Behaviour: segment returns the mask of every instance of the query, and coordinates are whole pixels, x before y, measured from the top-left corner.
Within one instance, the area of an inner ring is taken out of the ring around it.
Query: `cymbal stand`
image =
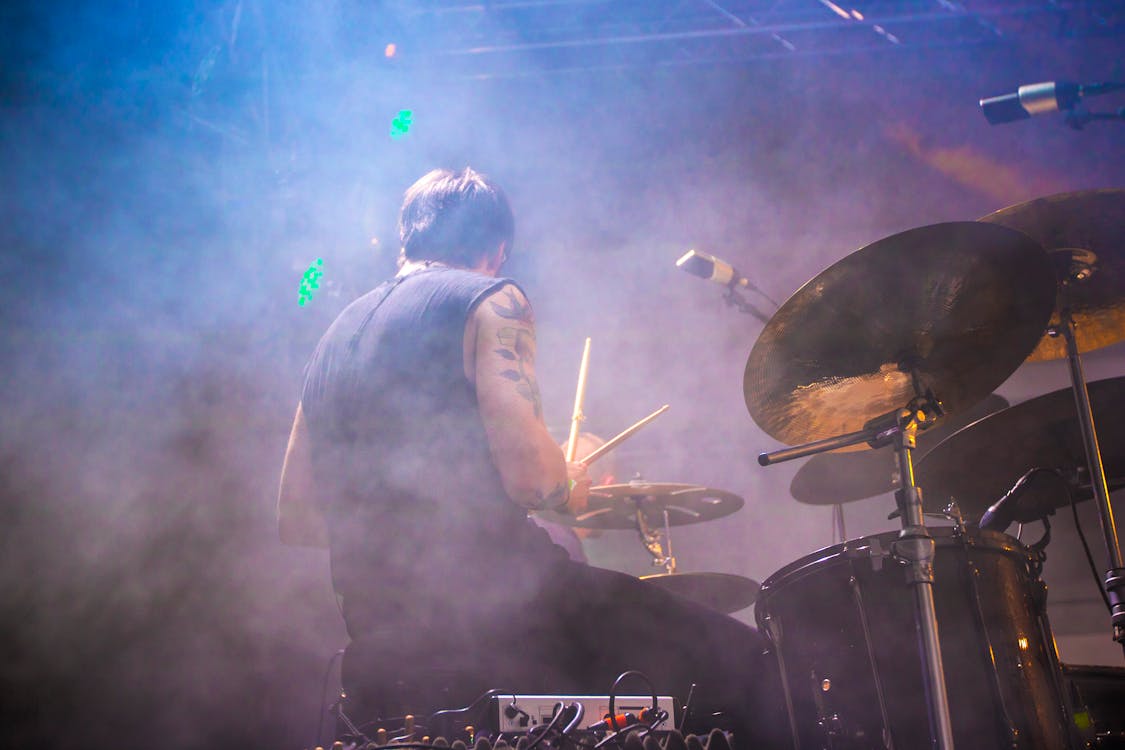
[[[838,533],[840,543],[847,541],[847,537],[843,504],[837,503],[832,505],[832,540],[833,544],[837,543],[837,535]]]
[[[900,418],[899,429],[891,436],[899,467],[901,487],[896,493],[896,499],[901,511],[902,532],[894,545],[894,555],[909,565],[909,579],[915,593],[917,619],[923,655],[930,712],[931,735],[938,749],[949,750],[953,748],[952,726],[941,654],[935,603],[933,595],[935,543],[925,526],[921,493],[915,483],[912,454],[916,446],[917,420],[910,414],[904,419]]]
[[[646,520],[644,511],[638,507],[636,514],[638,532],[642,542],[646,549],[653,557],[652,563],[654,567],[663,567],[666,574],[674,574],[676,570],[676,559],[672,553],[670,525],[667,509],[663,511],[664,523],[663,530],[650,528]]]
[[[1060,324],[1053,334],[1064,336],[1070,374],[1076,402],[1077,415],[1088,463],[1090,480],[1098,511],[1109,567],[1105,574],[1104,587],[1111,606],[1112,638],[1125,649],[1125,569],[1118,537],[1088,391],[1074,331],[1075,325],[1069,305],[1064,303],[1060,308]],[[1089,272],[1078,271],[1072,277],[1076,282],[1088,278]],[[1072,279],[1066,279],[1062,285],[1059,296],[1065,296]]]
[[[875,449],[893,443],[900,473],[900,489],[895,492],[903,530],[894,545],[894,555],[909,567],[909,581],[915,593],[915,617],[918,627],[933,746],[939,750],[953,750],[952,724],[942,661],[935,604],[933,595],[935,544],[924,523],[921,493],[914,480],[913,457],[918,429],[926,429],[941,411],[936,400],[928,395],[913,399],[908,406],[869,421],[864,430],[758,456],[761,466],[865,442]]]

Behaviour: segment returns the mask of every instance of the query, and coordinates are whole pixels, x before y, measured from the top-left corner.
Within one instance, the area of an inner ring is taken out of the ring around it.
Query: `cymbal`
[[[1054,298],[1054,276],[1048,256],[1037,243],[1018,231],[982,222],[952,222],[913,229],[879,240],[838,261],[800,288],[769,321],[750,353],[744,373],[744,398],[752,418],[765,432],[783,443],[798,444],[860,431],[868,421],[902,407],[929,388],[948,414],[960,412],[985,398],[1026,359],[1045,329]]]
[[[977,520],[985,510],[1004,495],[1025,472],[1036,467],[1057,469],[1081,487],[1075,496],[1081,500],[1091,497],[1087,462],[1072,388],[1065,388],[1024,402],[986,417],[956,432],[921,457],[916,466],[916,482],[923,490],[926,503],[933,510],[954,497],[966,519]],[[1090,382],[1088,388],[1106,476],[1111,488],[1125,480],[1125,413],[1125,376]],[[1061,484],[1046,477],[1029,486],[1025,503],[1035,507],[1060,507],[1069,501]]]
[[[1052,328],[1060,324],[1059,310],[1062,303],[1068,302],[1076,325],[1075,335],[1080,352],[1096,350],[1125,339],[1125,189],[1099,189],[1052,195],[1009,207],[983,217],[980,221],[1004,226],[1024,232],[1047,250],[1054,263],[1060,295],[1049,323]],[[1056,360],[1066,356],[1065,339],[1045,334],[1029,358],[1030,361]]]
[[[739,611],[753,604],[761,587],[760,583],[755,580],[732,574],[716,573],[668,573],[642,576],[642,580],[672,592],[682,597],[724,613],[729,614]]]
[[[874,450],[858,453],[824,453],[812,456],[799,469],[790,484],[790,493],[798,502],[814,505],[829,505],[860,500],[891,492],[899,488],[897,457],[891,450]],[[991,394],[982,401],[965,411],[955,415],[941,424],[918,434],[917,447],[919,455],[931,449],[958,430],[992,413],[1008,407],[1008,401],[996,394]]]
[[[608,529],[637,529],[637,511],[643,512],[646,524],[655,528],[664,527],[666,510],[669,525],[687,525],[715,519],[736,512],[745,504],[741,497],[726,491],[688,484],[660,483],[634,481],[626,484],[607,485],[590,488],[588,511],[573,517],[559,517],[561,522],[581,528]]]

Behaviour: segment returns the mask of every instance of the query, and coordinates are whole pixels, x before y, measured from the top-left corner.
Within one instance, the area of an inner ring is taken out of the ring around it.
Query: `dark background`
[[[299,748],[314,743],[325,667],[344,640],[321,551],[282,548],[273,527],[276,484],[304,360],[327,323],[351,299],[394,271],[396,211],[403,189],[430,167],[471,165],[503,183],[517,214],[517,247],[508,272],[523,281],[539,316],[541,385],[550,428],[565,437],[583,338],[593,339],[586,407],[588,429],[608,437],[666,402],[673,409],[619,450],[619,474],[724,488],[747,500],[738,515],[674,532],[680,570],[736,573],[757,579],[833,540],[830,509],[797,504],[787,490],[798,463],[760,469],[753,457],[778,445],[755,426],[742,403],[742,369],[763,324],[722,304],[719,289],[675,270],[674,260],[693,247],[733,263],[779,302],[824,268],[869,242],[921,224],[970,219],[1048,193],[1123,185],[1122,123],[1067,128],[1058,114],[993,128],[981,116],[976,100],[1040,80],[1122,80],[1122,13],[1115,3],[866,2],[582,2],[508,3],[261,0],[70,2],[8,3],[0,13],[0,280],[0,644],[0,735],[6,745]],[[1053,618],[1063,660],[1120,664],[1070,530],[1060,529],[1051,567]],[[609,532],[587,544],[594,562],[638,574],[652,572],[641,545],[627,532]],[[1067,385],[1062,362],[1023,365],[998,391],[1013,403]],[[893,530],[888,497],[846,506],[849,536]],[[1090,380],[1125,373],[1120,343],[1085,358]],[[297,305],[301,274],[319,257],[326,275],[311,304]],[[404,108],[415,122],[406,138],[391,139],[389,123]],[[1105,112],[1125,104],[1119,94],[1088,103]]]

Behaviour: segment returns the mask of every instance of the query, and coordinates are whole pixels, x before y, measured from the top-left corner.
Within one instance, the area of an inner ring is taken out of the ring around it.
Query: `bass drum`
[[[781,569],[764,582],[755,605],[758,624],[774,645],[781,669],[795,746],[798,750],[867,748],[909,750],[931,747],[925,680],[915,622],[915,595],[907,581],[907,567],[893,556],[892,549],[899,534],[891,532],[851,541],[813,553]],[[1057,652],[1045,612],[1046,590],[1031,552],[1014,538],[991,531],[966,531],[942,527],[929,529],[936,542],[934,594],[955,748],[1054,749],[1077,747],[1065,703]]]

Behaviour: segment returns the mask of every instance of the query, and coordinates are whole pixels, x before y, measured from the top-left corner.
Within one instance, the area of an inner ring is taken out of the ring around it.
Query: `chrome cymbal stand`
[[[920,396],[905,407],[870,421],[863,430],[758,456],[759,464],[763,466],[864,442],[875,448],[893,444],[900,472],[900,489],[895,493],[903,530],[894,545],[894,556],[908,565],[910,583],[915,595],[915,619],[917,624],[933,746],[939,750],[953,750],[953,731],[941,653],[935,604],[933,595],[935,544],[924,523],[921,493],[914,480],[913,457],[918,430],[927,428],[941,413],[939,403],[931,396]]]
[[[676,570],[676,559],[672,552],[670,525],[670,521],[667,509],[663,510],[664,529],[654,529],[646,522],[644,510],[638,507],[636,514],[638,532],[643,545],[653,558],[652,563],[654,567],[662,567],[666,574],[674,574]]]
[[[902,532],[893,546],[894,555],[908,564],[909,580],[915,594],[916,618],[918,624],[926,683],[931,735],[936,747],[942,750],[953,750],[953,738],[951,718],[941,653],[936,610],[933,593],[934,575],[935,542],[925,526],[921,493],[915,483],[912,454],[915,448],[918,422],[914,414],[900,413],[896,432],[891,436],[899,467],[901,488],[895,493],[901,516]]]
[[[1064,337],[1071,380],[1076,402],[1077,416],[1088,464],[1090,481],[1097,507],[1109,566],[1104,579],[1104,588],[1110,603],[1112,638],[1125,649],[1125,569],[1118,537],[1087,386],[1075,336],[1075,324],[1067,297],[1070,285],[1088,279],[1094,269],[1087,267],[1074,267],[1070,276],[1060,285],[1060,325],[1048,332]]]

